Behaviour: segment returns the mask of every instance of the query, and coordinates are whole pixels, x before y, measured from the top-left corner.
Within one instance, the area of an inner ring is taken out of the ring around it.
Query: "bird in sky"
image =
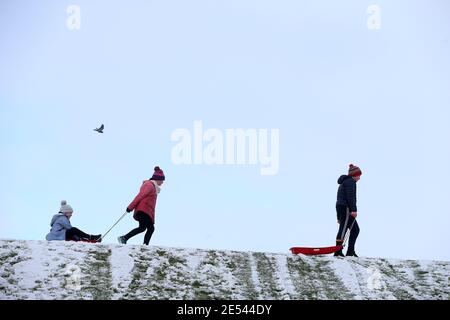
[[[99,133],[103,133],[104,125],[103,124],[98,128],[94,129],[94,131],[97,131]]]

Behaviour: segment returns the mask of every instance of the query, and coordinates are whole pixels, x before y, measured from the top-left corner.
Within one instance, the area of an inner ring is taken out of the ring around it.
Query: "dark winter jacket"
[[[357,202],[356,195],[357,191],[356,182],[351,176],[345,175],[341,175],[337,181],[339,185],[337,196],[337,200],[336,204],[339,205],[347,206],[351,212],[357,212],[357,208],[356,203]]]

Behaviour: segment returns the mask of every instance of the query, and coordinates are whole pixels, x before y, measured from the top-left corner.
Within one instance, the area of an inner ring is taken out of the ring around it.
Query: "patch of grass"
[[[278,287],[278,284],[274,276],[276,274],[276,270],[274,266],[276,265],[276,261],[272,258],[267,257],[264,253],[253,253],[253,257],[255,258],[256,262],[256,267],[260,281],[261,290],[261,294],[264,295],[264,299],[281,299],[280,293],[282,289]]]
[[[166,255],[166,252],[162,250],[156,250],[156,254],[161,257],[162,257]]]
[[[426,271],[422,270],[414,270],[414,275],[416,279],[416,283],[420,286],[422,287],[426,287],[428,286],[425,281],[426,281],[426,275],[430,274]]]
[[[91,294],[94,300],[107,300],[111,298],[112,293],[111,289],[112,285],[110,258],[111,254],[111,250],[106,247],[97,247],[97,250],[90,250],[88,255],[87,262],[82,268],[82,274],[84,275],[82,283],[88,283],[82,289]]]
[[[1,263],[5,263],[7,260],[12,259],[18,256],[18,252],[12,251],[9,252],[4,255],[0,256],[0,261]]]
[[[330,299],[337,300],[344,299],[346,300],[354,298],[354,295],[350,293],[342,282],[340,278],[334,273],[330,266],[330,261],[325,260],[318,256],[314,270],[315,269],[318,275],[318,282],[323,290],[323,294],[326,299]]]
[[[137,291],[142,285],[142,278],[144,278],[148,268],[148,263],[140,259],[136,259],[134,265],[132,272],[132,279],[128,287],[128,289],[123,298],[132,299],[135,297]]]
[[[296,299],[317,299],[319,290],[316,285],[314,275],[311,266],[299,257],[287,257],[287,266],[292,279],[292,281],[297,293],[293,298]]]
[[[162,268],[158,268],[155,272],[156,276],[156,280],[159,281],[160,281],[164,280],[167,274],[165,270],[165,267],[164,269]]]
[[[203,261],[202,260],[202,264],[210,264],[208,265],[216,266],[217,264],[217,259],[218,257],[216,252],[211,250],[210,250]]]
[[[168,263],[171,265],[181,264],[185,264],[186,262],[186,260],[182,258],[174,256],[170,256],[168,260]]]
[[[406,276],[399,273],[391,263],[385,259],[380,259],[381,263],[377,265],[383,276],[388,278],[389,280],[385,281],[388,290],[394,295],[396,299],[403,300],[410,300],[415,298],[408,292],[407,287],[417,292],[419,291],[415,287],[415,283],[411,283],[411,282],[407,280]],[[389,279],[395,280],[393,281]]]
[[[227,268],[233,270],[233,271],[237,269],[237,266],[235,262],[233,261],[227,261],[226,264]]]
[[[239,290],[239,293],[244,296],[244,299],[249,299],[253,300],[258,298],[258,294],[253,281],[252,274],[251,257],[251,253],[236,252],[231,255],[231,261],[227,261],[226,264],[234,276],[237,280],[237,286],[231,287],[232,291],[236,291]]]
[[[186,262],[185,258],[178,257],[166,252],[165,253],[164,257],[159,260],[160,264],[153,269],[153,274],[148,279],[144,279],[145,284],[141,285],[142,289],[144,289],[147,295],[151,299],[188,299],[189,290],[183,290],[180,288],[191,288],[192,284],[190,279],[186,279],[186,275],[182,272],[180,270]]]
[[[203,290],[203,289],[201,290],[197,290],[196,293],[196,299],[201,300],[210,300],[213,294],[211,291]]]

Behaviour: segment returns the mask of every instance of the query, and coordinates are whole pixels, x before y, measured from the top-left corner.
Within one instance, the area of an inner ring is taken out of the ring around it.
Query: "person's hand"
[[[356,218],[358,214],[357,212],[351,212],[351,216],[354,218]]]
[[[126,210],[127,213],[131,212],[132,210],[127,207]]]

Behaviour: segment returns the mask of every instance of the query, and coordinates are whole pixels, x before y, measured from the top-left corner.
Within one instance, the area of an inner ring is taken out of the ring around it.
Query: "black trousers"
[[[77,228],[73,227],[72,228],[66,231],[66,240],[69,240],[78,241],[82,239],[90,239],[90,235],[85,233]]]
[[[127,241],[132,237],[145,231],[146,231],[144,238],[144,245],[148,245],[155,228],[154,229],[154,224],[152,220],[149,215],[143,212],[139,211],[136,214],[136,219],[137,219],[139,223],[139,227],[136,228],[132,230],[127,234],[124,237],[126,241]]]
[[[336,205],[337,216],[339,221],[339,229],[338,233],[336,237],[337,240],[343,240],[348,229],[351,227],[349,241],[348,251],[354,252],[355,248],[355,244],[360,231],[360,229],[356,219],[351,216],[349,208],[345,206],[341,205]]]

